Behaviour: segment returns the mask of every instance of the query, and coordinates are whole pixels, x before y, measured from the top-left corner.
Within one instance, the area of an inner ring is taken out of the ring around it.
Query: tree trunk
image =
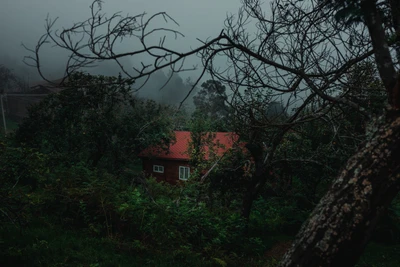
[[[244,196],[243,200],[241,213],[242,217],[248,220],[250,216],[252,205],[254,201],[265,184],[267,180],[269,172],[263,161],[264,155],[261,146],[254,144],[249,144],[246,145],[253,158],[255,165],[255,171],[247,187],[247,190]]]
[[[393,63],[386,36],[385,31],[382,25],[382,19],[380,13],[377,8],[375,0],[366,0],[361,2],[361,8],[363,12],[366,25],[370,34],[371,41],[373,46],[374,50],[375,59],[380,76],[388,94],[388,101],[390,105],[396,109],[400,109],[400,101],[399,88],[395,86],[398,76]],[[393,10],[394,14],[393,15],[397,13]]]
[[[348,162],[328,192],[322,199],[309,218],[302,227],[298,234],[296,239],[291,248],[284,256],[280,266],[305,266],[309,267],[318,266],[353,266],[358,260],[371,236],[376,225],[400,189],[400,111],[390,110],[387,114],[386,121],[382,122],[371,138]]]
[[[254,201],[258,195],[259,191],[259,188],[262,188],[265,183],[264,178],[262,177],[253,177],[253,179],[248,187],[243,199],[241,214],[244,219],[249,220],[250,215],[251,213],[252,205]]]

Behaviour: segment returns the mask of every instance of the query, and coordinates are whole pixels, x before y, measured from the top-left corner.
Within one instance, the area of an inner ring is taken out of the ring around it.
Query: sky
[[[93,0],[0,0],[0,64],[12,64],[14,70],[25,76],[29,74],[32,79],[37,79],[37,73],[35,69],[26,67],[22,62],[22,57],[29,54],[20,44],[24,43],[27,47],[34,47],[38,39],[44,32],[45,19],[48,14],[52,18],[59,17],[56,28],[68,27],[77,22],[87,19],[90,15],[90,5]],[[240,6],[240,0],[124,0],[105,0],[103,4],[103,11],[110,15],[121,10],[123,14],[133,15],[145,12],[150,15],[158,12],[165,11],[181,25],[177,29],[186,36],[171,44],[178,50],[186,51],[200,44],[195,38],[203,40],[218,35],[223,28],[224,20],[228,14],[236,14]],[[63,68],[59,63],[63,61],[64,53],[48,46],[41,55],[47,67],[47,74],[55,80]],[[195,73],[181,74],[185,80],[189,76],[196,77]],[[190,65],[200,63],[192,58],[193,62],[186,62]],[[123,48],[129,50],[129,43],[125,43]]]

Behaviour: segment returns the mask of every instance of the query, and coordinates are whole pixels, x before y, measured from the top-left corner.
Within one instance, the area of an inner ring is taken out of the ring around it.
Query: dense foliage
[[[17,140],[44,153],[49,153],[57,160],[67,160],[72,163],[84,162],[94,167],[103,167],[114,170],[118,170],[128,162],[133,160],[139,152],[149,145],[156,144],[162,146],[168,144],[171,140],[172,109],[168,107],[157,104],[153,101],[137,99],[132,96],[131,84],[123,81],[121,77],[114,77],[94,76],[78,73],[71,77],[65,86],[68,88],[59,93],[51,95],[46,99],[31,109],[29,115],[20,126],[16,134]],[[171,116],[165,116],[168,112]]]
[[[332,177],[365,137],[366,133],[361,115],[344,113],[339,109],[332,109],[326,118],[329,122],[314,121],[295,128],[287,134],[276,153],[275,180],[269,180],[253,203],[250,218],[244,218],[241,213],[243,199],[254,171],[254,163],[244,146],[240,144],[226,154],[204,180],[194,179],[177,186],[157,182],[152,178],[146,178],[140,169],[137,153],[146,146],[157,144],[166,145],[169,141],[175,114],[170,108],[131,97],[129,84],[124,84],[121,78],[96,77],[80,74],[71,78],[66,89],[58,94],[51,95],[38,105],[33,107],[14,135],[0,139],[0,257],[6,266],[227,266],[276,266],[298,230],[327,188]],[[399,264],[400,221],[400,200],[396,199],[376,232],[371,247],[358,266],[395,266]],[[212,141],[213,121],[203,119],[198,111],[187,124],[193,132],[192,156],[199,169],[208,168],[216,161],[204,162],[200,146]],[[375,107],[371,112],[379,113],[379,107]],[[197,178],[204,174],[199,172]]]
[[[227,102],[228,98],[226,91],[226,87],[220,82],[213,80],[208,80],[201,84],[201,88],[193,98],[193,102],[195,106],[195,112],[193,118],[200,117],[204,120],[211,121],[211,126],[213,130],[220,131],[231,131],[233,126],[229,124],[231,120],[230,116],[232,112]]]

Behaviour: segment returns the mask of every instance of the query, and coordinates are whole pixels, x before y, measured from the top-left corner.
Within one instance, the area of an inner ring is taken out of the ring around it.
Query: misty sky
[[[0,34],[1,38],[0,47],[0,64],[9,63],[3,61],[13,61],[17,66],[12,67],[17,70],[23,69],[21,61],[24,55],[28,54],[21,45],[22,42],[32,48],[38,39],[44,32],[45,19],[48,13],[52,18],[59,17],[57,28],[68,27],[74,22],[82,21],[90,16],[89,6],[93,0],[0,0]],[[133,15],[145,12],[149,14],[164,11],[173,17],[180,25],[178,29],[186,36],[173,44],[179,50],[185,51],[199,44],[196,38],[204,39],[220,34],[227,13],[236,13],[240,5],[240,0],[126,0],[105,0],[103,4],[103,11],[109,14],[119,11]],[[59,71],[63,68],[57,63],[62,61],[60,52],[49,47],[43,56],[52,71]],[[32,77],[37,71],[31,68],[29,72]],[[188,62],[193,64],[198,62]],[[185,74],[191,76],[193,74]]]

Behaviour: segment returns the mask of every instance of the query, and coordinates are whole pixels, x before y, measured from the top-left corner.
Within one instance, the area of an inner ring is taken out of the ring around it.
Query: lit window
[[[189,167],[179,166],[179,179],[182,180],[187,180],[190,176],[190,169]]]
[[[164,173],[164,166],[157,165],[153,165],[153,172],[162,173]]]

